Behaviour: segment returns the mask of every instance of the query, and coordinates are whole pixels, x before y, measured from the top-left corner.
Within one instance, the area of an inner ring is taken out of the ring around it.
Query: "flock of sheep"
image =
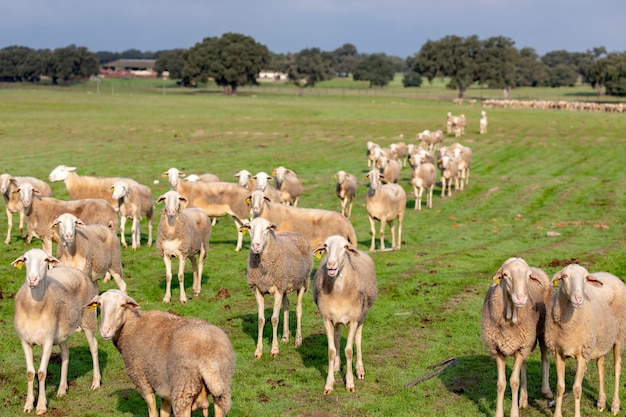
[[[367,314],[377,297],[376,271],[370,255],[357,249],[356,233],[349,219],[357,190],[357,177],[340,169],[335,176],[341,211],[297,207],[303,188],[295,171],[280,166],[270,173],[237,172],[238,183],[221,181],[213,174],[187,175],[174,167],[163,173],[172,188],[155,199],[150,188],[131,179],[79,176],[75,168],[60,165],[49,174],[49,182],[64,181],[70,201],[54,199],[47,183],[35,178],[0,174],[0,191],[3,195],[9,224],[5,244],[11,241],[12,213],[20,213],[19,231],[29,243],[33,236],[42,240],[42,249],[31,249],[12,263],[16,268],[26,267],[26,281],[15,297],[15,326],[26,356],[28,389],[24,412],[46,413],[45,381],[52,345],[60,345],[62,362],[58,396],[66,393],[69,352],[65,341],[79,328],[83,330],[93,359],[93,390],[100,386],[95,308],[101,311],[100,336],[113,342],[122,355],[128,375],[146,402],[151,416],[157,416],[156,394],[161,397],[161,414],[186,416],[199,407],[207,417],[210,395],[213,399],[216,417],[226,415],[231,407],[231,383],[235,366],[235,353],[225,332],[203,321],[155,311],[141,312],[136,301],[125,292],[120,248],[128,246],[124,237],[126,220],[131,219],[131,248],[135,251],[141,243],[140,222],[144,217],[148,224],[148,246],[152,245],[152,226],[155,204],[163,203],[154,245],[166,269],[166,290],[162,302],[171,302],[172,258],[178,258],[179,302],[188,302],[184,284],[184,265],[189,258],[193,269],[193,294],[198,295],[214,219],[231,215],[237,231],[236,251],[242,250],[243,234],[250,233],[250,249],[247,261],[247,283],[255,295],[258,311],[258,338],[254,357],[263,356],[264,295],[273,295],[271,356],[279,355],[278,333],[280,307],[284,309],[282,342],[289,341],[289,293],[297,293],[295,346],[301,346],[302,299],[310,284],[328,339],[328,374],[324,388],[325,395],[334,389],[335,375],[340,370],[340,325],[347,327],[345,388],[354,392],[353,350],[356,346],[356,377],[365,378],[361,347],[362,330]],[[574,356],[579,361],[574,390],[576,401],[576,417],[580,417],[580,391],[587,361],[597,358],[599,368],[607,351],[614,349],[616,382],[612,410],[615,415],[620,408],[618,392],[620,357],[626,338],[626,285],[609,273],[589,273],[578,265],[569,265],[551,279],[564,283],[553,296],[548,275],[518,258],[508,259],[498,271],[483,306],[482,336],[498,366],[497,416],[503,416],[506,356],[516,357],[510,381],[513,397],[511,416],[529,403],[526,387],[526,360],[538,340],[543,362],[542,394],[553,397],[548,381],[548,349],[555,355],[558,379],[555,416],[560,416],[564,389],[564,357]],[[433,189],[439,178],[442,198],[468,186],[473,150],[458,143],[444,146],[443,130],[419,132],[416,144],[394,143],[387,147],[367,142],[368,190],[365,200],[371,235],[370,251],[376,250],[376,221],[380,222],[378,249],[385,250],[385,225],[391,227],[391,250],[400,249],[407,194],[399,182],[403,168],[409,166],[416,210],[421,210],[421,198],[426,194],[426,208],[432,208]],[[446,133],[457,138],[465,134],[466,117],[447,114]],[[119,288],[99,294],[97,280],[113,278]],[[35,373],[32,350],[33,345],[42,345],[41,363]],[[147,344],[165,361],[149,361],[142,352]],[[604,375],[602,371],[598,409],[605,408]],[[325,255],[312,281],[313,256]],[[483,110],[479,124],[481,134],[487,133],[487,116]],[[34,377],[40,384],[35,408]],[[185,345],[170,342],[181,338],[191,341]],[[52,241],[57,242],[56,256],[52,256]],[[180,362],[192,357],[182,368]]]

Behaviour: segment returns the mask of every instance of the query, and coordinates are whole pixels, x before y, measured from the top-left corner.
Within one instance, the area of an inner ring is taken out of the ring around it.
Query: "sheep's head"
[[[253,218],[248,225],[244,225],[250,232],[250,249],[252,253],[257,254],[262,253],[266,246],[267,242],[275,236],[274,234],[277,229],[277,225],[261,217]]]
[[[328,276],[333,277],[339,276],[344,266],[346,257],[350,254],[355,256],[359,256],[359,252],[343,237],[338,235],[333,235],[328,237],[327,237],[325,241],[314,249],[313,251],[313,255],[319,258],[324,252],[326,255],[326,269]]]
[[[63,243],[66,244],[74,242],[76,234],[76,226],[85,226],[85,223],[78,218],[74,215],[70,213],[64,213],[51,222],[50,226],[53,230],[57,230],[60,237]]]
[[[58,165],[49,175],[49,181],[52,182],[59,181],[63,181],[67,179],[69,175],[70,172],[72,172],[76,171],[76,167],[68,167],[64,165]]]
[[[25,283],[31,288],[35,288],[45,279],[47,272],[49,266],[56,266],[60,264],[59,260],[40,249],[31,249],[24,254],[13,261],[11,265],[21,270],[22,265],[26,265],[26,276]]]
[[[555,285],[561,282],[561,286],[558,292],[563,292],[567,297],[574,308],[580,308],[583,306],[585,297],[585,285],[592,285],[598,287],[603,286],[603,283],[594,277],[583,267],[577,264],[570,264],[555,274],[551,281],[551,283]]]
[[[138,304],[135,300],[119,290],[112,289],[94,297],[90,302],[85,305],[85,308],[95,309],[100,306],[101,314],[101,319],[100,334],[104,340],[111,340],[117,334],[119,330],[125,323],[127,310],[135,310],[140,308]]]

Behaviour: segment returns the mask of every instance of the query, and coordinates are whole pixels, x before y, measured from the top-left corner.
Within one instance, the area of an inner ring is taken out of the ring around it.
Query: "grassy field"
[[[146,222],[142,221],[143,243],[139,251],[123,250],[124,275],[129,292],[145,310],[160,309],[201,318],[221,327],[229,336],[237,356],[231,416],[490,416],[495,412],[496,368],[480,339],[480,315],[484,295],[497,268],[510,256],[520,256],[551,275],[574,260],[593,271],[605,270],[626,278],[624,222],[626,218],[624,155],[626,120],[623,115],[550,111],[490,109],[488,135],[478,135],[479,106],[462,108],[468,119],[468,133],[459,140],[474,150],[469,189],[442,200],[436,186],[433,210],[414,211],[409,169],[404,169],[400,182],[409,195],[400,251],[372,253],[377,269],[379,296],[368,317],[363,333],[365,380],[357,380],[354,394],[343,390],[341,372],[333,394],[322,395],[327,370],[326,337],[310,293],[304,299],[303,346],[281,345],[279,357],[269,357],[270,327],[266,324],[264,357],[254,360],[257,327],[255,298],[246,285],[246,259],[250,241],[244,238],[244,251],[235,253],[236,232],[232,220],[222,217],[213,230],[200,295],[180,305],[175,281],[171,305],[161,304],[165,286],[164,266],[154,247],[146,247]],[[229,97],[202,88],[188,93],[172,88],[137,89],[125,82],[102,85],[98,93],[93,84],[67,89],[32,88],[0,89],[0,139],[2,172],[45,178],[59,164],[75,166],[81,175],[131,177],[152,187],[155,198],[169,188],[160,174],[174,166],[188,174],[210,172],[229,182],[240,169],[269,172],[280,164],[297,170],[305,188],[300,206],[340,210],[334,191],[333,174],[341,168],[361,178],[352,220],[362,250],[370,248],[369,226],[365,209],[365,144],[369,139],[383,145],[402,140],[410,144],[419,130],[443,128],[447,111],[461,112],[449,102],[393,95],[307,94],[303,97],[260,89]],[[48,414],[54,416],[147,416],[146,405],[127,377],[121,357],[112,344],[99,338],[102,387],[93,393],[89,388],[92,375],[89,352],[82,333],[70,337],[69,391],[63,398],[55,398],[60,372],[60,356],[51,361],[47,382]],[[27,245],[15,232],[11,244],[0,247],[0,380],[1,416],[21,415],[26,393],[25,363],[20,343],[13,327],[13,297],[24,281],[24,272],[10,267],[12,261],[40,241]],[[547,416],[553,412],[540,396],[540,359],[535,351],[528,362],[530,406],[523,416]],[[592,364],[583,385],[583,415],[596,416],[597,372]],[[428,366],[453,356],[459,361],[436,376],[410,388],[404,386],[431,371]],[[568,360],[565,415],[573,415],[572,381],[576,366]],[[63,183],[51,183],[55,198],[68,199]],[[6,215],[0,213],[0,236],[6,231]],[[102,291],[115,286],[111,282],[99,285]],[[187,289],[191,284],[190,266],[186,275]],[[510,394],[507,389],[505,408],[510,408]],[[555,391],[555,372],[552,368],[551,385]],[[441,88],[432,95],[451,93]],[[548,231],[561,235],[547,238]],[[626,405],[626,391],[620,397]]]

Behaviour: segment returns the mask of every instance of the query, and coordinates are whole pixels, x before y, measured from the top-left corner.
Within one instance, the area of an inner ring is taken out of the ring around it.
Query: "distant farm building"
[[[152,59],[121,59],[101,65],[100,74],[103,76],[111,78],[127,78],[131,77],[136,78],[142,77],[143,78],[153,78],[157,76],[157,72],[153,70],[156,60]]]
[[[257,79],[257,81],[283,81],[283,82],[288,80],[288,76],[286,73],[270,70],[261,70]]]

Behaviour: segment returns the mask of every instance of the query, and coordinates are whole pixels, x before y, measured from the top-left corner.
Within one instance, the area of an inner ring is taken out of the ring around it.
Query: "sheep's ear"
[[[27,261],[26,260],[25,256],[21,256],[13,261],[11,264],[14,267],[18,269],[21,269],[23,264]]]
[[[327,247],[325,243],[323,243],[321,244],[313,250],[313,254],[317,259],[321,258],[322,254],[327,252]]]
[[[159,196],[156,201],[158,203],[160,203],[166,199],[166,197],[164,193],[163,195]]]
[[[495,285],[499,285],[501,281],[503,275],[503,271],[501,267],[496,273],[494,277],[493,278],[493,282]]]
[[[124,306],[130,308],[135,309],[139,309],[140,307],[139,305],[132,297],[126,296],[125,302]]]
[[[274,169],[271,171],[271,175],[274,176],[276,175],[276,170]]]
[[[54,267],[57,266],[61,264],[60,260],[53,256],[47,256],[45,260],[48,264],[49,265]]]
[[[75,225],[78,226],[86,226],[86,224],[81,220],[77,218],[75,221]]]
[[[275,231],[279,228],[278,227],[275,223],[270,222],[269,227],[271,229]]]
[[[186,176],[186,175],[184,172],[180,172],[179,170],[178,176],[181,177],[181,178]]]
[[[59,219],[58,218],[54,220],[53,220],[50,225],[51,230],[52,229],[56,229],[56,227],[57,227],[59,223]]]
[[[255,176],[251,177],[250,176],[250,180],[253,182],[256,182],[257,181],[257,177]]]
[[[84,306],[84,308],[88,308],[92,311],[94,311],[97,307],[99,304],[100,300],[100,296],[98,295],[97,295],[89,302]]]
[[[356,256],[360,256],[360,254],[357,249],[355,249],[352,245],[348,244],[346,244],[344,248],[345,248],[345,250],[349,252],[353,255]]]
[[[264,194],[264,200],[268,201],[266,202],[271,202],[271,200],[268,196]]]
[[[251,195],[250,195],[246,197],[245,201],[249,206],[251,203],[251,199],[252,201]]]
[[[243,225],[239,227],[239,231],[243,234],[250,230],[250,225],[248,224],[243,224]]]
[[[585,276],[585,278],[586,282],[593,286],[597,287],[601,287],[604,285],[603,282],[595,278],[593,275],[589,274]]]
[[[167,171],[165,172],[161,175],[163,178],[168,178],[169,176]]]
[[[560,271],[555,274],[550,283],[555,286],[558,285],[561,280],[563,275],[562,271]]]

